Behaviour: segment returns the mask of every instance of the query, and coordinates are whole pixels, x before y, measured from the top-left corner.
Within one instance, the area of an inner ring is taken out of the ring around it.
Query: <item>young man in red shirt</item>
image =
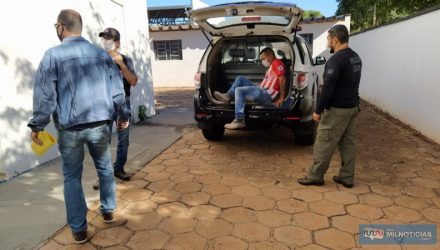
[[[268,69],[263,80],[259,86],[254,85],[250,80],[242,76],[238,76],[231,87],[226,93],[214,92],[214,96],[219,100],[228,103],[233,99],[235,99],[235,118],[230,124],[226,124],[224,128],[231,129],[238,129],[246,127],[244,110],[246,101],[251,101],[260,104],[274,103],[275,107],[280,107],[285,99],[286,95],[285,85],[286,81],[285,72],[285,66],[283,62],[275,57],[274,51],[270,48],[265,48],[260,53],[260,58],[263,65],[268,68]]]

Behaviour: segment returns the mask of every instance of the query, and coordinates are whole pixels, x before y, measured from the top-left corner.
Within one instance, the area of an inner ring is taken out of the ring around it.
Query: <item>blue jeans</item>
[[[129,143],[129,132],[130,124],[126,129],[117,131],[118,137],[117,149],[115,162],[114,162],[113,166],[115,171],[123,171],[127,160],[128,151]],[[128,96],[125,98],[126,102],[126,107],[130,114],[131,112],[130,97]],[[109,128],[111,133],[112,131],[113,124],[110,124]],[[117,120],[117,118],[115,118],[115,123]]]
[[[73,232],[79,232],[87,229],[87,220],[86,222],[87,208],[81,182],[83,169],[84,151],[84,145],[87,145],[89,152],[93,159],[98,174],[100,187],[100,199],[101,205],[100,209],[102,213],[112,212],[116,206],[115,183],[109,148],[109,143],[110,132],[107,125],[103,125],[94,128],[90,128],[78,131],[68,130],[60,130],[58,134],[58,144],[62,162],[62,169],[64,177],[64,194],[67,217],[67,221]]]
[[[245,118],[244,109],[246,100],[261,104],[267,104],[272,102],[271,96],[263,89],[259,86],[255,86],[252,82],[243,76],[237,76],[233,84],[228,91],[227,94],[235,99],[235,118]]]

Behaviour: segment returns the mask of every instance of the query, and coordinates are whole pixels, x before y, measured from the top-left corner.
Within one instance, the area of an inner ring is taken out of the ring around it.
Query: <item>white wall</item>
[[[176,31],[154,32],[150,32],[152,51],[153,49],[153,41],[162,40],[182,40],[182,54],[183,60],[162,60],[164,61],[155,60],[154,53],[151,58],[152,64],[154,87],[194,87],[194,76],[197,71],[199,63],[203,55],[203,54],[209,43],[205,36],[203,34],[201,30],[186,30],[184,31]]]
[[[351,47],[358,52],[363,61],[363,67],[360,91],[362,98],[378,106],[403,122],[408,124],[426,136],[440,143],[440,91],[439,74],[440,34],[437,29],[440,22],[440,9],[433,12],[404,21],[355,35],[351,37]]]
[[[95,43],[99,42],[98,33],[108,26],[114,27],[120,30],[123,44],[122,52],[134,57],[135,68],[140,72],[140,82],[133,91],[134,105],[143,104],[149,107],[149,115],[154,114],[154,101],[152,95],[152,88],[148,46],[148,28],[146,8],[146,2],[142,0],[133,0],[125,1],[124,7],[114,2],[122,3],[124,1],[98,0],[79,1],[71,0],[49,0],[35,1],[15,0],[2,7],[0,18],[0,26],[3,34],[0,40],[0,80],[2,87],[0,94],[0,152],[0,181],[5,180],[58,156],[58,151],[56,145],[45,155],[39,158],[33,154],[30,148],[29,130],[26,126],[29,119],[32,115],[32,98],[35,72],[41,59],[48,48],[59,44],[54,25],[60,10],[66,8],[76,9],[82,16],[84,25],[83,30],[83,37]],[[46,129],[56,135],[52,122]]]

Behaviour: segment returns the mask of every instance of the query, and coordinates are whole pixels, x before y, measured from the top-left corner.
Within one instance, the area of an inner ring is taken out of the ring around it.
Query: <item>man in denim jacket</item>
[[[62,10],[59,15],[55,27],[57,35],[62,43],[46,51],[37,71],[34,89],[33,102],[33,116],[27,125],[32,129],[31,136],[32,140],[39,144],[38,133],[44,129],[50,121],[50,116],[53,115],[53,119],[58,132],[58,145],[62,161],[62,169],[64,177],[64,194],[67,216],[67,221],[73,233],[74,240],[77,244],[87,242],[87,208],[81,183],[84,155],[84,145],[86,145],[94,161],[98,174],[101,188],[100,193],[100,210],[105,223],[113,222],[113,211],[116,207],[115,188],[115,183],[109,148],[110,133],[108,125],[116,108],[119,115],[119,127],[124,128],[128,123],[128,115],[125,106],[124,92],[121,75],[116,65],[110,56],[103,50],[93,45],[81,36],[82,28],[82,20],[80,14],[73,10]]]

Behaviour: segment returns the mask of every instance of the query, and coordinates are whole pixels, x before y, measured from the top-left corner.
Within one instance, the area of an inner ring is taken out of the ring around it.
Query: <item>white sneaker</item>
[[[214,91],[214,96],[216,99],[225,103],[230,103],[231,97],[226,93],[221,93],[217,91]]]
[[[225,124],[225,126],[223,126],[227,129],[232,129],[230,130],[239,129],[246,127],[246,125],[244,119],[239,119],[235,118],[230,124]]]

